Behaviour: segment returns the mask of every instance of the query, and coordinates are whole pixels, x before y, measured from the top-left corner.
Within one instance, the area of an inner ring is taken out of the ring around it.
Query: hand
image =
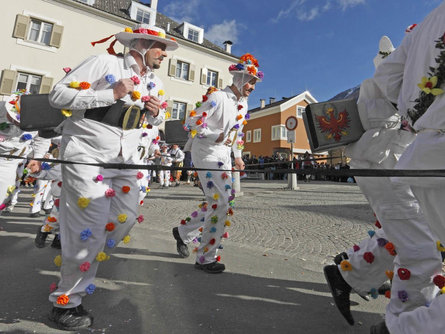
[[[41,171],[41,162],[36,160],[30,160],[26,168],[28,169],[30,173],[37,173]]]
[[[237,157],[234,162],[235,162],[235,169],[240,170],[244,170],[245,168],[245,164],[243,160],[241,159],[243,158]]]
[[[124,97],[125,96],[134,90],[134,82],[130,79],[121,79],[115,83],[113,87],[114,99],[117,100]]]
[[[156,97],[151,95],[150,100],[144,103],[144,107],[152,117],[157,117],[159,113],[159,110],[161,106],[161,101]]]
[[[221,133],[220,134],[216,140],[215,143],[219,143],[223,141],[224,137],[224,133],[223,132]]]
[[[224,143],[225,145],[230,146],[232,142],[230,138],[227,138],[225,142]]]

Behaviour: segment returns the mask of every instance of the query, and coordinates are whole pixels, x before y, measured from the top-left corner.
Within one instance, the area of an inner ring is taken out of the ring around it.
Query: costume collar
[[[135,73],[139,74],[140,72],[139,66],[136,61],[134,57],[129,53],[126,53],[124,57],[124,62],[126,69],[131,68],[133,69]],[[150,77],[151,78],[155,75],[149,66],[146,66],[146,76]]]

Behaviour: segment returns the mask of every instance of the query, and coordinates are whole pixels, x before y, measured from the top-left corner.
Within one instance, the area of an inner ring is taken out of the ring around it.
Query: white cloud
[[[190,0],[186,1],[180,0],[170,2],[162,9],[162,13],[170,17],[174,20],[180,23],[185,21],[191,23],[198,18],[198,11],[200,3],[200,0]]]
[[[307,0],[294,0],[287,8],[280,10],[276,17],[275,17],[270,20],[274,23],[278,23],[282,19],[288,17],[295,17],[301,21],[310,21],[315,19],[324,13],[331,10],[336,10],[334,9],[339,8],[343,11],[358,5],[365,4],[367,0],[329,0],[317,1],[320,3],[314,5],[315,0],[308,4]]]
[[[238,41],[239,30],[243,27],[234,20],[228,21],[224,20],[222,23],[213,25],[206,31],[205,35],[207,39],[218,45],[222,44],[225,41],[229,40],[235,43]]]

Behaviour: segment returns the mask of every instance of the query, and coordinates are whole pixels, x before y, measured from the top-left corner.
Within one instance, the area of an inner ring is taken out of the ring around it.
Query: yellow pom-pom
[[[203,249],[203,253],[209,252],[208,251],[208,247],[206,247]]]
[[[104,252],[99,252],[96,257],[96,259],[98,262],[102,262],[108,260],[110,257]]]
[[[445,287],[443,287],[440,291],[441,294],[445,294]]]
[[[72,88],[76,88],[76,89],[80,87],[80,83],[77,81],[72,81],[71,83],[70,81],[69,87]]]
[[[10,186],[8,186],[7,191],[8,194],[12,193],[15,189],[16,187],[12,185]]]
[[[229,227],[231,224],[231,222],[227,220],[225,222],[225,226]]]
[[[62,259],[61,255],[57,255],[54,259],[54,264],[58,267],[60,267],[62,264]]]
[[[141,93],[138,91],[133,91],[132,94],[132,100],[139,100],[141,97]]]
[[[133,33],[133,31],[130,27],[126,27],[124,31],[128,33]]]
[[[89,205],[90,201],[90,199],[84,197],[80,197],[78,200],[78,206],[83,209],[84,209]]]
[[[193,139],[196,135],[197,134],[197,130],[191,130],[190,135],[191,133],[191,135]]]
[[[123,243],[126,244],[130,242],[131,237],[128,235],[123,238]]]
[[[171,116],[172,115],[168,112],[166,112],[165,115],[165,119],[169,119]]]
[[[125,214],[119,214],[118,217],[118,221],[121,223],[125,223],[127,219],[127,215]]]
[[[158,95],[161,96],[165,95],[165,91],[161,89],[161,90],[158,91]]]
[[[67,117],[71,117],[72,115],[72,111],[64,109],[62,109],[61,112],[63,116]]]
[[[213,195],[213,199],[216,200],[218,200],[220,196],[218,195],[220,194],[216,193]]]

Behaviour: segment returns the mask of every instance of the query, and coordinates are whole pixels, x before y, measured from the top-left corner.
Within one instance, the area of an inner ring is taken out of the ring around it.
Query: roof
[[[270,108],[272,108],[276,106],[278,106],[282,104],[299,95],[299,94],[291,97],[285,98],[282,99],[282,100],[274,102],[270,104],[266,104],[264,108],[259,107],[249,110],[249,114],[254,113],[258,111],[263,110]]]
[[[186,40],[191,43],[197,44],[207,48],[230,56],[235,58],[239,58],[232,54],[225,51],[223,48],[216,45],[208,40],[204,38],[203,43],[201,44],[187,39],[183,36],[178,28],[182,23],[177,22],[159,12],[156,12],[156,26],[157,26],[165,30],[167,34],[171,35],[176,39]],[[130,14],[130,9],[132,2],[132,0],[96,0],[92,7],[108,13],[114,15],[127,19],[136,23],[137,21],[131,19]],[[142,3],[137,0],[133,0],[148,7],[150,7],[149,5]],[[170,30],[167,29],[169,23],[170,25]],[[76,0],[72,0],[76,2],[80,2]],[[83,2],[81,2],[83,4],[89,6]]]
[[[305,91],[301,93],[290,97],[284,98],[282,100],[267,104],[263,108],[259,107],[249,110],[250,115],[251,114],[257,112],[266,110],[271,109],[275,107],[280,106],[288,102],[291,104],[296,103],[297,103],[302,100],[307,100],[309,104],[310,103],[316,103],[317,101],[310,93],[309,91]],[[284,109],[288,108],[290,106],[284,106]]]

